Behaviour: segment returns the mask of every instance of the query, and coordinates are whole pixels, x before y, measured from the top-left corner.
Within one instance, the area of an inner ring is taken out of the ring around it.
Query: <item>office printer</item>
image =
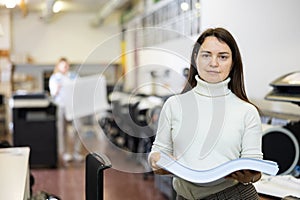
[[[11,108],[21,108],[28,107],[26,108],[35,107],[45,107],[49,106],[50,102],[50,101],[49,97],[47,93],[32,93],[22,92],[18,92],[14,94],[13,94],[9,101],[9,104]]]
[[[265,98],[267,100],[271,100],[289,102],[294,103],[300,106],[300,71],[296,71],[296,72],[289,73],[278,78],[269,84],[273,87],[273,90],[266,95]]]
[[[19,92],[12,95],[9,103],[12,110],[13,138],[13,145],[17,147],[27,146],[30,147],[30,154],[29,163],[31,168],[34,167],[57,167],[58,162],[57,139],[56,112],[56,107],[49,99],[47,93],[35,93]]]
[[[254,184],[258,192],[262,194],[273,196],[278,198],[289,199],[284,196],[290,195],[299,197],[299,188],[296,182],[293,182],[294,179],[298,181],[299,175],[298,167],[300,166],[300,115],[292,115],[281,113],[270,112],[267,114],[270,119],[263,126],[262,149],[264,160],[272,160],[277,162],[279,166],[279,170],[278,175],[283,175],[285,176],[264,177],[259,181]],[[270,100],[293,103],[300,106],[300,71],[289,73],[281,76],[269,84],[274,88],[265,97],[266,100]],[[285,122],[281,124],[277,124],[278,121]]]

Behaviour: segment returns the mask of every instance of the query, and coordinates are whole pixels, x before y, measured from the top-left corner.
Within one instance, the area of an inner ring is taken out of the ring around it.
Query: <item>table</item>
[[[18,147],[16,148],[4,148],[0,149],[0,192],[0,199],[19,200],[26,200],[30,197],[29,172],[29,159],[30,147]]]

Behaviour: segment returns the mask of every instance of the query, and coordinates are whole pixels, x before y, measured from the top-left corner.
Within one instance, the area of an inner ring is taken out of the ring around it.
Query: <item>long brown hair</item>
[[[244,82],[243,67],[242,61],[239,49],[235,40],[229,31],[223,28],[210,28],[203,32],[199,37],[194,45],[191,57],[191,62],[187,82],[182,92],[184,93],[190,90],[195,87],[197,83],[194,76],[198,74],[195,60],[197,56],[199,50],[206,37],[212,36],[216,37],[220,41],[224,42],[228,45],[232,52],[232,67],[228,77],[232,78],[228,84],[228,87],[236,96],[245,101],[252,104],[248,99],[245,90]]]

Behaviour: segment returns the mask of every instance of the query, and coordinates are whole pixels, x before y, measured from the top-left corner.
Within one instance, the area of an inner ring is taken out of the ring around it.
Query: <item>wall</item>
[[[195,41],[190,37],[186,36],[182,33],[168,29],[159,27],[149,27],[142,29],[135,27],[134,24],[129,24],[126,34],[127,50],[127,55],[126,53],[128,72],[126,75],[125,90],[136,90],[142,93],[161,95],[168,95],[181,92],[186,81],[185,77],[183,75],[183,69],[189,67],[191,51]],[[150,36],[152,38],[167,34],[177,36],[175,39],[165,41],[158,44],[150,42],[146,43],[142,42]],[[156,72],[156,77],[151,76],[151,72]],[[136,42],[137,50],[134,52]]]
[[[190,38],[186,37],[176,39],[175,43],[174,41],[168,41],[158,45],[147,47],[139,51],[139,58],[138,85],[145,87],[140,88],[146,93],[151,93],[154,85],[155,93],[159,95],[171,95],[176,94],[181,92],[185,84],[186,80],[183,74],[183,68],[189,68],[190,56],[194,42]],[[151,77],[151,71],[156,71],[156,78]]]
[[[0,13],[0,23],[2,27],[3,31],[3,35],[0,35],[0,50],[9,50],[10,48],[11,43],[10,32],[10,16],[9,12],[4,12],[4,11]]]
[[[64,56],[68,57],[71,62],[78,63],[86,62],[89,63],[106,63],[114,61],[120,54],[120,38],[118,34],[120,30],[118,23],[119,21],[119,16],[118,14],[111,16],[103,26],[96,28],[92,28],[90,25],[91,20],[94,16],[95,13],[89,13],[85,12],[79,13],[63,13],[56,16],[52,22],[47,23],[40,18],[41,13],[31,12],[25,18],[19,13],[14,13],[12,16],[12,59],[19,63],[23,63],[26,62],[26,57],[31,56],[35,63],[51,64],[57,61],[59,57]]]
[[[300,62],[299,58],[300,46],[300,27],[299,23],[300,15],[299,10],[300,4],[300,0],[253,0],[249,1],[231,0],[201,0],[201,26],[202,30],[211,27],[221,26],[229,29],[237,40],[241,51],[245,69],[246,89],[249,97],[262,108],[269,109],[279,112],[292,113],[300,115],[300,107],[290,103],[285,103],[269,101],[264,100],[264,96],[272,89],[268,84],[280,76],[293,71],[300,70]]]

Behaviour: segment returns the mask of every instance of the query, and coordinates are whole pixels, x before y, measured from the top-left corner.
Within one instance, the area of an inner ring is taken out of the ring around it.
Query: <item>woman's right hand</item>
[[[157,162],[160,158],[160,153],[158,152],[153,152],[152,154],[151,152],[150,159],[150,164],[152,169],[155,174],[156,174],[162,175],[171,174],[170,172],[165,170],[161,168],[156,164]]]

